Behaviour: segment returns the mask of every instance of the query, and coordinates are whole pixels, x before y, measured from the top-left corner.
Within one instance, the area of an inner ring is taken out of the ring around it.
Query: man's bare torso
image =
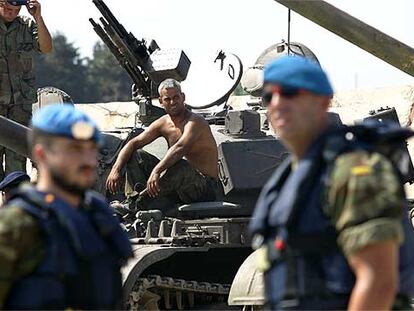
[[[199,137],[191,145],[187,147],[184,157],[195,169],[206,175],[217,178],[218,174],[217,164],[218,158],[217,146],[208,124],[202,117],[190,112],[188,117],[178,124],[174,124],[169,115],[166,115],[162,117],[160,129],[161,134],[167,141],[169,147],[173,146],[180,139],[184,132],[186,127],[190,122],[194,122],[196,127],[199,132]]]

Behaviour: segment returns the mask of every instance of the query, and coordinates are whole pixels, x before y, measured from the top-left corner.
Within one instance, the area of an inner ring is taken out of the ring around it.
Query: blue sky
[[[206,55],[211,55],[212,51],[222,49],[237,54],[242,60],[245,67],[251,66],[264,49],[282,39],[287,39],[287,9],[273,0],[211,0],[207,1],[187,0],[105,0],[107,4],[121,23],[138,38],[147,37],[155,39],[161,47],[182,48],[192,59]],[[305,44],[316,54],[322,65],[328,72],[334,87],[338,90],[357,88],[378,87],[391,85],[414,84],[413,78],[365,52],[342,39],[292,12],[291,39]],[[414,20],[411,15],[414,10],[414,0],[329,0],[330,3],[414,48]],[[92,47],[98,39],[87,19],[91,17],[98,19],[99,15],[91,0],[41,0],[43,15],[51,32],[61,31],[80,49],[81,56],[91,56]]]

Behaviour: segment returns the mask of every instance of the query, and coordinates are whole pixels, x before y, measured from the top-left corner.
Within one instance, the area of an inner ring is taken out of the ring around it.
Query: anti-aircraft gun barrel
[[[114,28],[117,32],[119,36],[124,37],[126,37],[128,34],[124,27],[120,24],[110,10],[103,1],[99,0],[93,0],[93,2],[98,9],[104,17],[108,22],[109,23],[114,26]]]
[[[138,40],[132,33],[127,31],[122,24],[120,24],[103,0],[92,0],[102,15],[99,19],[100,24],[96,23],[92,18],[89,20],[95,31],[116,58],[121,66],[125,69],[135,85],[133,89],[133,98],[140,106],[140,111],[149,110],[144,107],[151,106],[151,98],[157,97],[157,87],[164,79],[171,78],[182,81],[186,78],[191,62],[183,51],[178,49],[173,49],[161,50],[154,40]]]
[[[28,147],[27,142],[27,137],[31,130],[25,126],[1,116],[0,117],[0,145],[5,147],[27,158],[31,158]]]
[[[113,43],[111,39],[106,33],[100,25],[95,22],[92,18],[88,19],[93,26],[93,28],[97,34],[105,44],[118,61],[121,66],[123,67],[134,83],[139,83],[139,84],[143,83],[142,78],[140,75],[138,75],[131,65],[123,56],[118,50],[117,46]]]
[[[348,14],[332,5],[322,0],[274,0],[299,14],[348,41],[397,68],[414,77],[414,49],[369,25]]]
[[[120,64],[127,72],[133,82],[144,97],[149,97],[151,94],[151,80],[143,69],[144,60],[148,58],[149,54],[143,41],[137,40],[132,33],[128,33],[115,17],[110,10],[102,0],[93,0],[93,2],[103,16],[100,18],[103,28],[92,19],[89,19],[95,31],[116,58]]]

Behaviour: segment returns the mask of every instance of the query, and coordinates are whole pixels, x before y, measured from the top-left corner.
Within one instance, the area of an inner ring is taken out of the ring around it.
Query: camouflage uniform
[[[1,268],[0,271],[0,308],[3,309],[6,299],[13,284],[13,281],[33,271],[43,258],[45,251],[42,240],[40,226],[34,218],[20,208],[16,207],[9,207],[1,210],[0,215],[0,254],[1,252],[0,261]]]
[[[142,198],[141,203],[142,207],[152,206],[163,200],[165,205],[173,205],[175,208],[175,203],[187,203],[205,201],[212,201],[216,200],[220,194],[220,183],[217,179],[204,175],[191,166],[186,160],[180,160],[167,170],[160,180],[160,189],[159,198],[156,199]],[[131,194],[133,190],[142,190],[146,185],[148,179],[153,169],[159,162],[158,158],[143,150],[139,150],[133,154],[127,165],[126,182],[126,192],[127,196]],[[137,189],[136,184],[141,187],[142,189]]]
[[[339,156],[336,160],[329,182],[326,199],[328,203],[324,206],[324,211],[332,220],[338,233],[338,243],[345,255],[349,256],[354,252],[370,244],[388,240],[396,240],[401,243],[403,239],[403,233],[401,223],[401,217],[403,217],[403,208],[405,204],[405,197],[400,181],[391,163],[380,154],[360,151]]]
[[[24,125],[28,125],[32,114],[32,105],[36,100],[35,78],[33,68],[33,58],[36,53],[40,52],[37,27],[34,21],[27,17],[18,16],[14,21],[7,25],[0,19],[0,115],[4,116]],[[6,163],[5,172],[0,169],[0,179],[4,178],[4,175],[16,170],[26,171],[26,159],[5,148],[0,148],[0,159],[4,154]]]

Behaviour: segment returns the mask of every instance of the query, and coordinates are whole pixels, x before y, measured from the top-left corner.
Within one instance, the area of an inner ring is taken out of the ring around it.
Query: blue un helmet
[[[54,105],[49,105],[42,108],[37,111],[32,118],[32,128],[51,135],[65,137],[77,140],[92,140],[98,144],[101,142],[102,138],[100,131],[95,122],[91,118],[81,111],[76,109],[73,105],[67,104],[52,104]]]
[[[318,95],[333,96],[333,89],[326,74],[318,63],[301,56],[283,56],[268,64],[264,70],[264,83],[270,83],[279,85],[283,88],[288,89],[294,89],[296,90],[301,89]]]

